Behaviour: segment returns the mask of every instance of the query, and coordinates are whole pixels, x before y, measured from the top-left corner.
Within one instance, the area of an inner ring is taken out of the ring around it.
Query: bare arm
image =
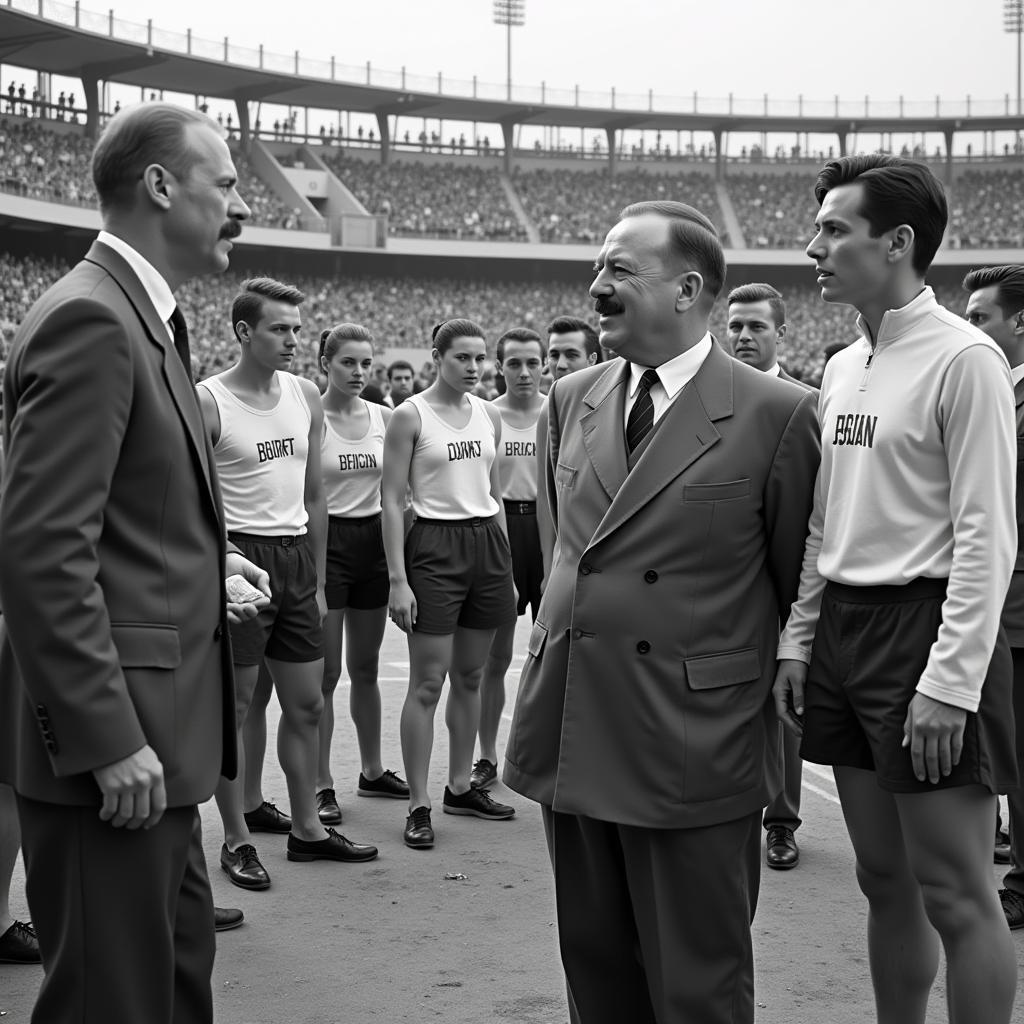
[[[404,552],[405,531],[404,526],[405,499],[409,481],[412,456],[420,425],[419,414],[415,406],[404,402],[392,415],[386,429],[381,488],[383,538],[391,588],[389,600],[389,611],[396,624],[407,633],[411,631],[416,619],[416,600],[407,579]]]
[[[323,483],[321,457],[321,442],[324,426],[324,415],[319,393],[313,382],[302,379],[300,383],[310,411],[311,417],[308,439],[308,449],[304,485],[304,503],[308,517],[307,530],[314,555],[317,577],[317,603],[322,618],[326,617],[327,609],[324,590],[326,578],[327,504]]]

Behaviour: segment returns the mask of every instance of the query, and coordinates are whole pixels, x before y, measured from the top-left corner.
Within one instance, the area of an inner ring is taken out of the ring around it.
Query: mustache
[[[240,222],[236,220],[230,220],[221,229],[219,235],[220,239],[233,239],[238,237],[242,231],[242,227]]]
[[[606,297],[602,297],[595,300],[594,307],[595,311],[600,315],[614,315],[623,312],[623,306],[615,300]]]

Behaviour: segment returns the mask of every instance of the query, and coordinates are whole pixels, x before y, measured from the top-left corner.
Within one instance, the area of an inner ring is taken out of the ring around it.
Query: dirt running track
[[[205,842],[216,903],[245,909],[246,925],[219,936],[214,995],[218,1024],[357,1024],[440,1021],[444,1024],[553,1024],[567,1021],[554,924],[552,892],[538,808],[498,785],[495,796],[518,807],[516,820],[499,824],[439,813],[445,774],[447,739],[439,713],[432,775],[437,843],[432,851],[409,851],[400,840],[406,812],[404,802],[356,798],[355,737],[347,712],[347,682],[343,679],[336,696],[339,725],[334,747],[335,778],[345,817],[343,833],[380,846],[380,859],[365,865],[288,864],[284,837],[260,835],[255,840],[274,885],[262,894],[234,888],[218,868],[219,822],[213,803],[204,806]],[[755,927],[758,1024],[868,1024],[874,1019],[864,944],[865,908],[854,881],[851,856],[830,774],[811,765],[805,773],[800,866],[787,874],[765,870]],[[400,769],[398,717],[407,677],[404,637],[389,626],[381,663],[385,764]],[[0,965],[1,1024],[27,1023],[41,969]],[[287,807],[286,786],[273,756],[265,774],[265,795]],[[526,641],[526,626],[521,620],[508,688],[511,703]],[[937,982],[927,1024],[946,1021],[941,976]],[[15,877],[12,908],[17,917],[27,917],[20,868]],[[1024,965],[1024,933],[1015,933],[1019,964]],[[1024,1024],[1024,993],[1014,1021]]]

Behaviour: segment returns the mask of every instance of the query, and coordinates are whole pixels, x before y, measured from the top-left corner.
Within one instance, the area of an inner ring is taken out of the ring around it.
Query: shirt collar
[[[177,304],[167,283],[157,270],[131,245],[119,237],[103,229],[99,234],[97,240],[117,252],[128,264],[139,279],[159,318],[166,324],[170,319]]]
[[[1011,367],[1010,371],[1012,380],[1015,386],[1023,380],[1024,380],[1024,363]]]
[[[706,333],[698,343],[685,351],[656,367],[660,383],[670,401],[694,377],[711,351],[712,340],[710,333]],[[634,398],[642,376],[648,367],[630,362],[629,398]]]
[[[779,377],[781,372],[781,366],[776,362],[773,366],[763,372],[769,375]]]
[[[912,300],[900,308],[887,310],[883,315],[875,342],[875,346],[893,341],[919,323],[923,317],[938,306],[932,287],[926,285]],[[870,345],[871,341],[866,321],[862,314],[858,314],[857,325],[862,335]]]

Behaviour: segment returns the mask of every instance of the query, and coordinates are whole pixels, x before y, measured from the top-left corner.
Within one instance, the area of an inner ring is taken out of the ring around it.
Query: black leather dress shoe
[[[258,808],[253,811],[244,813],[244,819],[250,832],[264,832],[278,834],[288,834],[291,830],[291,818],[268,801],[264,801]]]
[[[251,890],[264,890],[270,886],[270,877],[259,860],[254,845],[244,844],[234,851],[230,851],[225,844],[221,848],[220,859],[221,867],[228,875],[231,882],[239,887]]]
[[[322,824],[327,825],[341,824],[343,819],[342,812],[336,798],[336,794],[334,788],[325,788],[316,793],[318,809],[318,816]]]
[[[42,960],[38,940],[31,923],[15,921],[0,937],[0,963],[15,964],[39,964]]]
[[[435,840],[435,835],[431,825],[430,808],[421,806],[413,809],[408,816],[403,835],[404,843],[411,848],[420,849],[433,847]]]
[[[215,930],[219,932],[231,930],[240,926],[244,920],[244,915],[242,910],[234,908],[224,908],[214,907]]]
[[[304,862],[324,859],[348,862],[361,862],[375,859],[378,855],[378,849],[374,846],[354,843],[332,828],[327,828],[327,838],[317,841],[305,841],[292,834],[288,836],[286,856],[288,860]]]
[[[787,870],[796,867],[799,861],[799,851],[795,838],[793,830],[785,826],[770,826],[767,831],[766,848],[766,863],[768,867],[778,870]]]

